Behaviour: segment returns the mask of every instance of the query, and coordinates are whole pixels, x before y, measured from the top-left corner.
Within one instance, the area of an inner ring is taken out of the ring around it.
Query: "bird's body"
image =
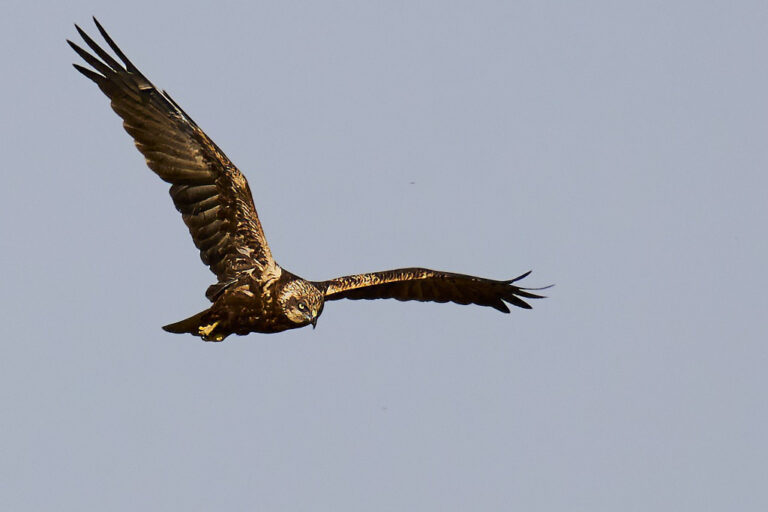
[[[162,179],[171,184],[170,195],[188,228],[203,261],[217,277],[217,283],[208,288],[206,296],[212,303],[211,307],[189,318],[164,327],[168,332],[193,334],[209,341],[221,341],[230,334],[273,333],[316,323],[326,301],[342,299],[371,299],[382,298],[484,305],[508,313],[506,302],[522,308],[531,308],[522,298],[536,299],[542,297],[513,284],[529,273],[510,280],[500,281],[421,268],[409,268],[341,277],[326,281],[313,282],[303,279],[280,267],[273,258],[257,215],[249,185],[240,171],[168,94],[159,90],[135,67],[94,18],[98,29],[121,63],[106,52],[78,27],[78,31],[97,58],[70,41],[70,45],[93,69],[75,64],[75,68],[92,81],[110,98],[112,108],[123,120],[124,127],[146,159],[148,166]]]
[[[243,272],[235,281],[222,288],[214,285],[215,294],[210,297],[214,304],[210,308],[187,319],[164,327],[168,332],[196,334],[208,341],[220,341],[230,334],[244,335],[251,332],[266,333],[274,333],[316,322],[324,303],[322,292],[313,284],[277,266],[268,278],[256,277],[252,271]]]

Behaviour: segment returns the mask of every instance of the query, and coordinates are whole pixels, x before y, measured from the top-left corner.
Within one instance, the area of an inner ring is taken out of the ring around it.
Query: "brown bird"
[[[543,298],[530,291],[539,289],[517,287],[514,283],[527,276],[528,272],[514,279],[500,281],[421,268],[408,268],[341,277],[326,281],[310,282],[283,269],[273,259],[259,220],[248,184],[244,176],[218,147],[165,91],[159,90],[131,63],[94,17],[96,27],[121,63],[104,50],[76,25],[76,29],[95,56],[68,40],[69,44],[92,69],[74,63],[77,70],[95,83],[109,97],[113,110],[122,118],[125,130],[131,135],[150,168],[163,180],[171,184],[170,195],[188,228],[204,262],[217,277],[218,282],[207,289],[206,297],[213,303],[211,307],[187,319],[162,327],[171,333],[189,333],[210,341],[220,341],[232,334],[244,335],[251,332],[272,333],[316,323],[326,301],[388,298],[490,306],[504,313],[510,313],[506,303],[530,310],[524,299]]]

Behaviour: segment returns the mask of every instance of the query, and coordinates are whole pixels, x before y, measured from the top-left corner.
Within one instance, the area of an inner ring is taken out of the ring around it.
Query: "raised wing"
[[[436,271],[422,268],[407,268],[341,277],[327,281],[314,283],[325,294],[325,300],[352,299],[351,300],[392,298],[402,301],[417,300],[443,303],[452,302],[459,304],[473,304],[492,307],[504,313],[510,313],[506,303],[527,309],[532,307],[521,298],[534,299],[543,298],[543,296],[531,293],[529,288],[521,288],[513,284],[529,275],[530,271],[511,280],[499,281],[460,274]]]
[[[98,58],[68,40],[69,44],[94,70],[75,64],[75,68],[92,81],[110,98],[112,108],[123,120],[124,129],[135,139],[136,146],[145,157],[148,165],[160,178],[171,184],[170,193],[177,210],[181,213],[204,263],[216,274],[220,282],[229,282],[242,270],[254,268],[259,272],[272,267],[274,263],[255,209],[247,180],[219,148],[175,102],[165,91],[159,91],[128,59],[94,17],[98,30],[122,64],[113,58],[76,25],[79,34]]]

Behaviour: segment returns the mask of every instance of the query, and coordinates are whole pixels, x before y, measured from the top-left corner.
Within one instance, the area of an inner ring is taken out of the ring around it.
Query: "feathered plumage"
[[[92,81],[110,98],[112,108],[123,120],[123,124],[150,167],[160,178],[171,184],[170,195],[188,228],[203,261],[217,277],[218,282],[208,288],[206,295],[213,304],[209,309],[163,328],[171,332],[193,334],[217,342],[232,333],[275,332],[316,323],[326,301],[342,299],[369,299],[388,298],[489,306],[508,314],[507,304],[529,309],[530,305],[523,300],[543,297],[514,284],[530,272],[511,280],[501,281],[420,268],[409,268],[341,277],[326,281],[310,282],[282,269],[273,259],[261,226],[246,179],[218,147],[165,91],[159,90],[131,63],[94,17],[98,30],[119,61],[103,49],[76,25],[77,30],[94,55],[72,42],[67,42],[92,69],[76,64],[75,68]]]

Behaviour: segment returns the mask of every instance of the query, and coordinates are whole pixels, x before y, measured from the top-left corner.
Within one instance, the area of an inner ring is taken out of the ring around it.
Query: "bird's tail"
[[[189,333],[196,335],[199,335],[199,331],[201,324],[202,317],[211,310],[207,309],[188,318],[175,323],[170,324],[162,327],[165,331],[178,334]]]

